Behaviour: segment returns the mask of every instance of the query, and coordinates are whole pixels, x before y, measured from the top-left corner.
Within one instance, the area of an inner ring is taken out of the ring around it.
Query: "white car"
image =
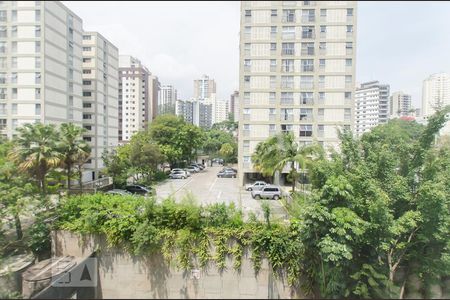
[[[179,171],[172,172],[169,176],[169,178],[174,179],[186,179],[188,177],[186,172],[183,170]]]
[[[184,172],[184,170],[179,168],[175,168],[171,170],[171,173],[178,172]]]
[[[266,185],[267,185],[267,183],[263,181],[257,181],[251,184],[247,184],[246,183],[245,188],[247,191],[260,190]]]

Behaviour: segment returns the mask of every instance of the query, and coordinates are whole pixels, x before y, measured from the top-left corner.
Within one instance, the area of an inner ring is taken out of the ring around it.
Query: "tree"
[[[102,155],[102,159],[105,165],[105,173],[113,178],[113,187],[115,188],[124,186],[128,177],[128,170],[130,167],[130,163],[128,158],[124,158],[119,155],[120,149],[124,146],[119,146],[119,149],[113,150],[109,153],[106,149]]]
[[[84,160],[81,158],[89,157],[91,152],[89,145],[83,140],[83,134],[86,130],[71,123],[62,123],[60,129],[60,145],[59,150],[62,155],[62,160],[61,158],[62,166],[66,169],[67,179],[67,184],[68,190],[70,190],[71,184],[71,177],[75,164]]]
[[[219,151],[220,155],[224,158],[225,163],[228,163],[235,152],[235,150],[231,144],[227,143],[226,143],[224,144],[223,144]]]
[[[295,192],[295,186],[300,174],[296,165],[298,165],[304,172],[309,164],[310,165],[314,158],[319,152],[320,147],[308,145],[300,146],[295,140],[295,136],[291,133],[282,133],[272,137],[265,141],[262,145],[258,146],[252,159],[257,169],[261,170],[265,174],[273,175],[277,171],[282,171],[287,166],[291,167],[289,172],[292,182],[292,192]]]
[[[14,149],[9,153],[9,157],[17,164],[20,171],[27,172],[29,176],[36,179],[39,188],[42,194],[46,195],[46,176],[50,170],[60,165],[61,159],[61,154],[57,151],[58,147],[57,143],[59,136],[57,131],[54,125],[46,125],[39,123],[34,124],[27,124],[17,129],[18,135],[16,140]]]

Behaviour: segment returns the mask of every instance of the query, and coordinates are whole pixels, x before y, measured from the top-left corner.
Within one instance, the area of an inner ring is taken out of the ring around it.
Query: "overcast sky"
[[[239,2],[208,2],[192,1],[175,2],[89,1],[62,1],[83,19],[84,29],[88,31],[98,31],[119,48],[120,54],[128,54],[139,58],[149,69],[152,73],[158,76],[162,84],[173,84],[178,90],[179,98],[184,99],[192,96],[193,80],[205,73],[216,80],[218,96],[222,99],[228,99],[231,93],[238,89],[239,53]],[[357,17],[357,83],[375,79],[391,85],[391,92],[399,90],[412,94],[414,107],[420,107],[422,80],[433,73],[450,71],[450,2],[385,2],[359,2]]]

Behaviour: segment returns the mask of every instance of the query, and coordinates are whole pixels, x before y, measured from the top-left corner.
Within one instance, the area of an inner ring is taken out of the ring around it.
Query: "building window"
[[[12,18],[12,22],[16,22],[17,20],[17,10],[12,10],[11,13]],[[15,2],[14,0],[13,3]]]
[[[303,92],[299,95],[301,95],[300,100],[301,100],[301,104],[309,105],[313,105],[313,93],[311,92]]]
[[[347,8],[347,16],[353,16],[353,8]]]
[[[35,21],[38,22],[41,20],[41,12],[40,10],[36,10],[35,13]]]
[[[327,26],[323,25],[321,25],[320,28],[320,33],[326,33],[326,30]]]
[[[86,63],[90,63],[92,59],[90,58],[83,58],[83,62]]]
[[[91,36],[89,35],[83,35],[83,40],[91,40]]]
[[[92,140],[92,138],[90,137],[83,137],[83,140],[86,141],[91,142]]]
[[[7,36],[7,27],[5,26],[0,26],[0,38],[6,38]]]
[[[41,50],[41,45],[40,41],[36,41],[35,44],[35,52],[39,53]]]
[[[272,17],[276,17],[277,15],[277,10],[276,9],[272,9],[271,11],[271,15]]]
[[[351,120],[351,109],[349,108],[345,108],[344,111],[344,120],[347,121]]]
[[[13,26],[11,26],[11,37],[16,38],[17,36],[17,31],[18,33],[17,28],[17,26],[15,25]]]
[[[312,112],[313,112],[312,108],[301,108],[300,111],[300,121],[307,121],[312,119]]]
[[[83,47],[83,51],[91,51],[92,49],[92,47]]]
[[[7,43],[5,42],[0,42],[0,53],[5,54],[7,51]]]
[[[311,43],[301,43],[301,48],[302,46],[301,53],[303,55],[314,55],[314,44],[313,42]]]
[[[83,74],[91,74],[91,70],[83,70]]]
[[[282,62],[282,71],[285,72],[294,72],[294,60],[292,59],[283,59]]]
[[[7,120],[5,119],[0,119],[0,130],[6,130],[7,124]]]
[[[346,42],[346,49],[353,49],[352,42]]]
[[[37,99],[41,99],[41,90],[40,88],[36,88],[35,91],[35,98]]]
[[[351,100],[351,92],[345,92],[345,100]]]
[[[347,25],[347,31],[346,29],[347,33],[352,33],[353,31],[353,25]]]
[[[38,72],[36,73],[35,74],[35,84],[40,84],[41,82],[41,74],[42,73]]]
[[[244,62],[244,66],[246,67],[250,67],[251,65],[251,60],[249,59],[245,59]]]
[[[294,55],[295,49],[295,44],[293,43],[282,43],[282,55]]]
[[[18,76],[16,72],[12,72],[14,73],[11,73],[11,83],[16,84],[17,82],[17,80]]]
[[[6,99],[7,93],[7,89],[5,88],[0,88],[0,99]]]
[[[15,41],[14,40],[11,44],[11,52],[13,53],[17,53],[17,42]]]
[[[312,59],[302,59],[301,62],[302,71],[305,72],[312,72],[314,69],[314,60]]]
[[[12,99],[17,99],[17,96],[18,92],[17,88],[12,88]]]
[[[324,59],[319,59],[319,67],[321,68],[325,68],[326,62],[326,60]]]
[[[40,37],[41,35],[41,26],[35,26],[35,37]]]
[[[84,125],[83,128],[89,131],[90,130],[92,129],[92,126],[90,125]]]
[[[274,43],[270,43],[270,50],[272,51],[276,51],[276,47],[277,49],[276,45],[278,44]]]
[[[35,115],[40,115],[41,113],[41,104],[35,104]]]
[[[292,23],[290,22],[295,22],[295,10],[291,9],[286,9],[288,10],[283,10],[283,15],[282,20],[283,22],[287,22]]]
[[[302,26],[302,38],[307,38],[309,39],[314,38],[314,26]],[[322,25],[321,28],[322,30]]]
[[[5,10],[0,10],[0,22],[6,22],[7,20],[7,11]]]
[[[3,72],[1,73],[0,74],[0,84],[6,84],[6,82],[7,74]]]
[[[281,88],[290,88],[288,89],[294,88],[294,76],[281,76]]]
[[[92,104],[90,103],[88,103],[84,102],[83,104],[83,108],[91,108]]]
[[[6,104],[4,103],[0,103],[0,115],[6,115],[7,113]]]
[[[17,108],[17,104],[12,104],[11,111],[11,112],[13,115],[17,115],[17,110],[18,112]]]
[[[320,9],[320,16],[322,17],[326,17],[327,15],[327,9]]]
[[[91,85],[92,82],[89,80],[83,80],[83,85]]]
[[[345,83],[351,83],[352,81],[352,76],[350,75],[346,75],[345,78]]]
[[[251,10],[245,10],[245,17],[251,17]]]
[[[17,68],[17,57],[11,57],[11,67],[13,68]]]
[[[83,96],[86,97],[90,97],[91,96],[91,92],[89,91],[83,91]]]
[[[346,65],[347,67],[351,67],[352,65],[352,59],[346,59]]]
[[[312,125],[300,125],[300,131],[299,133],[300,137],[311,137],[312,135]]]
[[[83,114],[83,119],[92,119],[92,115],[90,114]]]
[[[39,57],[35,57],[35,66],[36,68],[40,68],[41,66],[41,58]]]
[[[318,79],[318,83],[321,84],[325,84],[325,76],[323,75],[319,75]]]

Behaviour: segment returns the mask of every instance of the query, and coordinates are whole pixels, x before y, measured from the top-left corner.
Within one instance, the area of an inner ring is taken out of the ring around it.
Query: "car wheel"
[[[252,191],[252,188],[248,188],[247,191]]]
[[[279,198],[278,194],[277,196],[276,194],[273,198],[274,200],[278,200]]]
[[[261,199],[260,195],[255,195],[255,197],[254,198],[259,200],[260,199]]]
[[[236,175],[234,175],[233,178],[236,178]]]
[[[185,175],[184,177],[183,175],[182,179],[186,179]]]

